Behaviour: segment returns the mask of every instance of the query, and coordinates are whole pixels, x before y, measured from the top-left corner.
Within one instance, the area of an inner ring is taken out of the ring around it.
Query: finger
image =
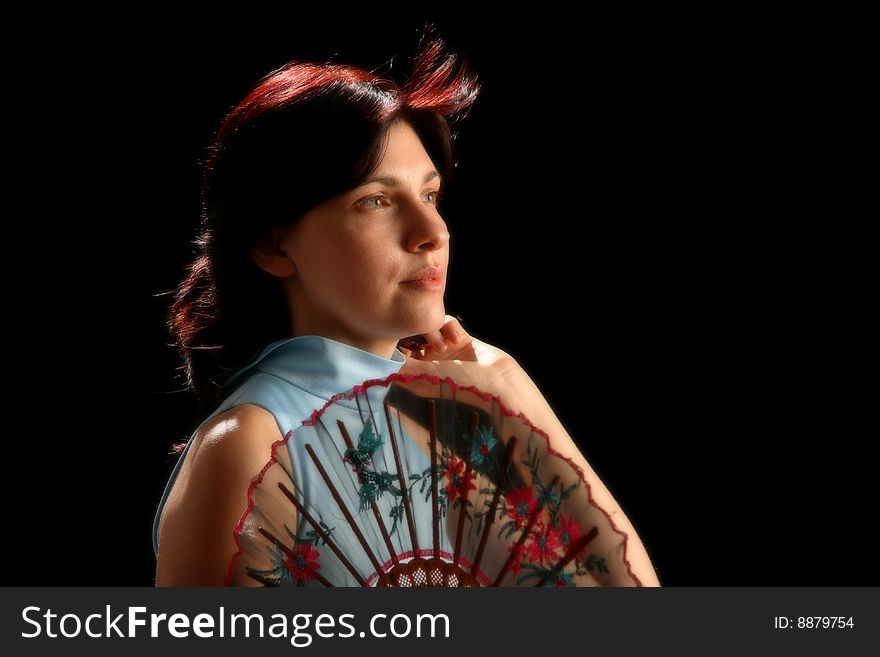
[[[437,353],[442,353],[446,351],[447,347],[447,343],[445,337],[441,332],[442,328],[437,330],[432,330],[422,335],[427,339],[426,352],[428,349],[432,349]]]
[[[463,342],[471,339],[457,318],[447,316],[449,319],[440,330],[443,335],[445,340],[452,346],[456,346]]]

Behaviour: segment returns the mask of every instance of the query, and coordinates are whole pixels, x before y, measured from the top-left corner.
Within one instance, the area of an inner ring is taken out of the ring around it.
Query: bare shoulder
[[[257,456],[264,446],[266,450],[264,462],[270,457],[269,449],[274,441],[281,438],[274,416],[266,410],[253,404],[243,404],[234,407],[204,422],[194,437],[191,451],[194,451],[194,463],[207,458],[237,461],[241,458],[247,459]]]
[[[157,586],[184,586],[221,585],[229,562],[236,549],[232,534],[242,513],[246,509],[248,485],[270,458],[272,443],[282,438],[273,414],[253,404],[243,404],[223,412],[203,423],[196,434],[164,507],[159,530],[159,550],[157,568]]]

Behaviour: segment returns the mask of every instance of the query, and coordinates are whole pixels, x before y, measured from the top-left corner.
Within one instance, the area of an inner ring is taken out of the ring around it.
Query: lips
[[[430,283],[438,283],[443,281],[443,271],[439,267],[433,266],[417,272],[413,278],[403,281],[405,283],[421,283],[425,284]]]

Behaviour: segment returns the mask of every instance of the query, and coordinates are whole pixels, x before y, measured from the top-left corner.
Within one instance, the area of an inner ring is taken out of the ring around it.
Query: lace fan
[[[625,536],[615,529],[608,514],[595,504],[580,470],[553,450],[552,438],[491,395],[435,376],[395,374],[383,380],[368,381],[335,398],[272,446],[272,456],[248,488],[248,506],[234,532],[239,549],[230,563],[225,583],[232,586],[256,582],[269,586],[370,586],[393,587],[576,586],[640,585],[625,560]]]

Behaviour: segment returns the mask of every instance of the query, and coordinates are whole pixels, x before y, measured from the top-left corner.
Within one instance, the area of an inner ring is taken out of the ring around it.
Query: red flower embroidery
[[[566,577],[566,573],[560,573],[555,577],[553,581],[554,587],[566,587],[570,586],[569,580]]]
[[[463,472],[465,468],[465,464],[462,460],[452,457],[446,461],[444,474],[449,483],[444,487],[448,494],[450,503],[454,503],[460,494],[464,499],[470,490],[475,490],[476,486],[472,483],[471,478],[465,479]]]
[[[560,528],[559,532],[563,543],[567,546],[578,539],[581,535],[580,527],[571,515],[567,519],[562,515],[559,516],[560,524]]]
[[[531,487],[522,487],[511,491],[507,497],[508,505],[507,514],[516,524],[520,528],[526,525],[530,516],[538,504],[533,495]]]
[[[526,549],[529,560],[535,562],[543,563],[549,561],[553,561],[559,556],[558,551],[563,545],[559,530],[554,530],[550,524],[537,527],[527,542]]]
[[[317,569],[321,567],[316,562],[320,555],[320,551],[313,549],[311,544],[306,543],[297,545],[292,551],[290,555],[285,556],[284,566],[296,580],[307,580],[314,579]]]

